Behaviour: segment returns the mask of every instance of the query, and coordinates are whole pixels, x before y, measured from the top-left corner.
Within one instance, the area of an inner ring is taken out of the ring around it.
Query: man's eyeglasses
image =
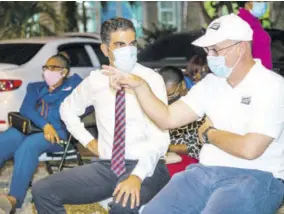
[[[237,42],[233,44],[226,47],[222,48],[218,50],[214,49],[215,48],[210,48],[210,49],[207,47],[204,48],[204,49],[208,56],[210,54],[212,56],[219,56],[219,52],[234,46],[242,42],[240,41],[238,42]]]
[[[65,68],[67,67],[63,67],[54,65],[45,65],[43,66],[42,67],[43,72],[44,71],[48,70],[55,71],[60,71],[64,69]]]

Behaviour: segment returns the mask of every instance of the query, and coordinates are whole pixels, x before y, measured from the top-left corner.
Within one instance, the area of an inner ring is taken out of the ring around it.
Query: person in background
[[[60,110],[61,117],[72,135],[99,158],[90,164],[78,167],[55,174],[34,184],[32,188],[32,193],[36,207],[39,213],[52,213],[61,214],[66,213],[63,204],[84,204],[98,202],[113,196],[113,202],[108,213],[119,214],[138,214],[141,206],[147,203],[166,185],[170,178],[163,158],[169,146],[169,133],[158,128],[143,112],[132,90],[114,90],[110,87],[108,77],[104,76],[101,70],[95,70],[77,87],[71,95],[64,100]],[[147,81],[156,95],[163,103],[167,104],[167,99],[165,85],[161,76],[154,71],[137,63],[137,44],[135,27],[131,21],[123,18],[113,18],[104,22],[101,27],[102,51],[108,58],[111,64],[126,73],[132,73],[138,75]],[[96,118],[99,136],[98,140],[88,133],[79,118],[86,108],[91,105],[95,107],[96,113]]]
[[[168,164],[167,165],[170,175],[172,176],[176,173],[182,171],[189,165],[193,163],[198,163],[199,155],[202,145],[198,137],[198,130],[202,125],[204,120],[199,120],[181,127],[173,129],[170,129],[170,138],[171,144],[169,147],[168,152],[174,152],[178,154],[182,157],[182,161],[178,163]],[[182,72],[179,68],[172,66],[165,66],[159,70],[159,74],[163,77],[166,87],[168,99],[168,103],[171,104],[177,101],[188,93],[188,90],[185,84],[184,76]]]
[[[194,82],[189,76],[185,75],[184,74],[184,78],[185,84],[187,89],[191,89],[194,85],[195,83]]]
[[[32,83],[28,84],[26,95],[20,109],[20,114],[33,122],[38,127],[43,130],[41,133],[37,133],[26,136],[16,129],[11,127],[5,132],[0,134],[0,168],[3,166],[4,162],[12,158],[14,159],[14,169],[9,194],[0,196],[0,207],[4,212],[8,214],[16,208],[20,208],[24,200],[28,188],[34,173],[38,165],[40,155],[46,152],[56,152],[64,150],[58,144],[60,140],[66,140],[67,136],[67,130],[59,115],[59,108],[61,103],[82,80],[77,74],[68,77],[70,69],[70,61],[62,52],[49,58],[43,68],[43,77],[45,81]]]
[[[268,2],[254,1],[252,2],[238,2],[239,6],[242,6],[239,10],[238,16],[248,23],[252,29],[253,31],[252,50],[252,54],[254,58],[260,59],[262,63],[266,68],[271,70],[273,66],[272,64],[271,43],[271,39],[269,35],[263,28],[259,19],[260,18],[267,12],[268,6]]]
[[[194,55],[189,61],[188,65],[186,69],[185,75],[192,79],[194,82],[195,83],[199,82],[202,79],[210,72],[209,68],[207,64],[207,60],[205,55]]]

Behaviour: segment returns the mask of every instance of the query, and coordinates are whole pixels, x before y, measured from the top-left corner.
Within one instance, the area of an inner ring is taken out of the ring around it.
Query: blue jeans
[[[45,152],[55,152],[63,150],[60,146],[56,144],[52,144],[45,140],[43,133],[39,133],[26,136],[21,133],[17,130],[13,128],[9,128],[6,132],[0,134],[0,170],[5,162],[6,161],[14,157],[14,167],[10,190],[9,194],[17,199],[17,208],[21,207],[25,197],[29,184],[38,165],[39,160],[39,156]]]
[[[271,173],[255,170],[224,167],[207,167],[200,164],[195,164],[188,167],[185,171],[174,175],[172,179],[145,207],[142,213],[145,214],[200,214],[275,214],[277,210],[280,206],[283,200],[284,190],[284,184],[279,180],[273,177]]]

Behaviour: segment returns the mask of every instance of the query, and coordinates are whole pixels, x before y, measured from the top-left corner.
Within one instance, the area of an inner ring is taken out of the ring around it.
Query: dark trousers
[[[110,161],[99,160],[92,163],[61,172],[48,177],[35,183],[32,188],[32,193],[37,210],[39,214],[66,214],[63,204],[85,204],[97,202],[111,197],[116,186],[130,175],[137,163],[137,161],[126,161],[126,173],[119,178],[110,170]],[[145,178],[141,185],[140,200],[140,206],[149,202],[168,182],[170,178],[167,168],[164,162],[160,161],[159,162],[152,177]],[[139,213],[139,206],[131,210],[130,206],[129,200],[126,207],[122,207],[122,203],[112,203],[110,214],[135,214]]]

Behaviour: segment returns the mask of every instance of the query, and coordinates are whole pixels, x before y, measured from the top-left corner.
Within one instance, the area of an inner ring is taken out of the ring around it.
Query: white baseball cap
[[[202,36],[193,42],[192,44],[196,46],[205,47],[211,46],[226,40],[245,41],[252,41],[253,36],[253,32],[251,28],[247,22],[246,22],[238,16],[234,14],[230,14],[221,17],[211,22],[206,31],[205,35]]]

